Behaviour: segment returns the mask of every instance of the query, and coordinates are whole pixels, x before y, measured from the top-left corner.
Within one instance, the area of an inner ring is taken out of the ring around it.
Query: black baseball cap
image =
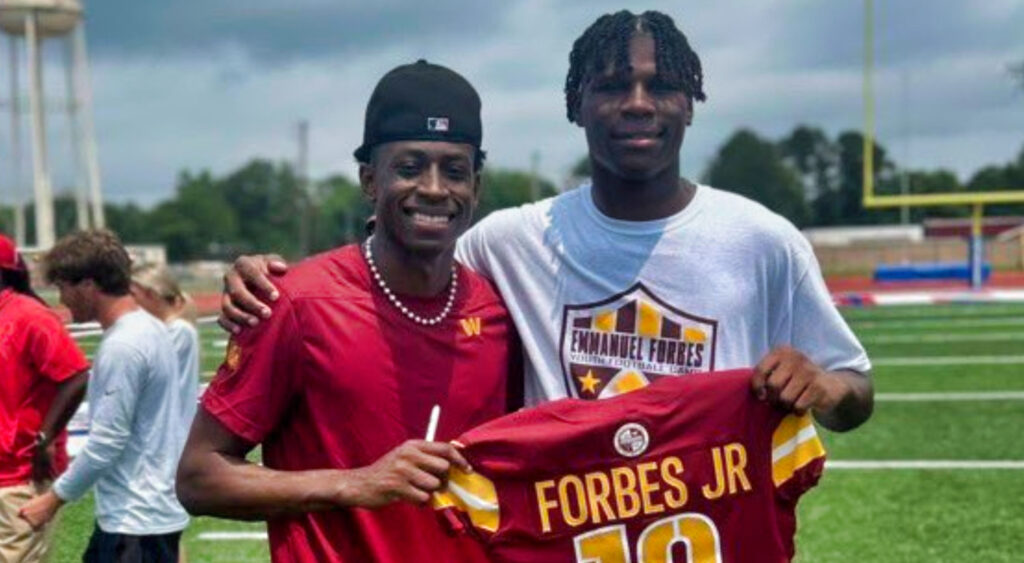
[[[382,143],[410,140],[427,140],[469,144],[479,150],[482,142],[481,101],[475,89],[466,79],[449,68],[421,59],[414,63],[396,67],[383,76],[373,91],[366,109],[363,144],[353,152],[358,162],[369,162],[371,148]]]

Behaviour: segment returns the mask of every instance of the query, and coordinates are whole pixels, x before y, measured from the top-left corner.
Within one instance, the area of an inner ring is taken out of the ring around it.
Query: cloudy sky
[[[359,142],[365,103],[376,80],[391,67],[423,57],[457,69],[476,85],[484,101],[485,142],[492,166],[529,168],[532,153],[539,153],[541,173],[558,183],[586,149],[582,131],[566,122],[562,89],[571,42],[599,15],[625,7],[635,10],[657,9],[672,15],[703,60],[708,102],[700,106],[683,150],[684,175],[698,178],[719,145],[740,126],[776,139],[802,122],[823,127],[830,135],[862,125],[863,4],[859,1],[773,0],[686,1],[629,3],[594,0],[511,0],[499,3],[470,0],[245,0],[177,0],[170,2],[127,0],[85,0],[96,126],[106,198],[149,205],[171,195],[178,170],[230,171],[251,158],[295,159],[297,121],[310,121],[310,166],[314,178],[335,172],[354,174],[351,151]],[[1016,85],[1006,67],[1024,58],[1024,3],[1019,0],[891,0],[876,2],[878,133],[896,160],[917,168],[949,168],[963,178],[982,165],[1011,160],[1024,147],[1024,90]],[[67,153],[54,149],[55,185],[68,184]],[[47,87],[55,96],[62,92],[61,74],[49,74]],[[52,117],[51,136],[62,131],[60,117]],[[1,134],[6,137],[10,121],[0,117]]]

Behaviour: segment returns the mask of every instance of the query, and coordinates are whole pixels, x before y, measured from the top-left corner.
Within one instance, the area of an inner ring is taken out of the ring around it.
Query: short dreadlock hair
[[[702,68],[699,58],[690,46],[686,37],[676,26],[671,17],[660,12],[649,10],[637,16],[626,9],[613,14],[606,14],[597,19],[574,43],[569,57],[570,67],[566,78],[565,91],[568,121],[577,123],[584,88],[592,75],[603,72],[610,66],[617,69],[629,69],[629,43],[634,36],[645,34],[652,36],[656,46],[656,64],[658,74],[668,85],[682,89],[691,101],[705,101]]]

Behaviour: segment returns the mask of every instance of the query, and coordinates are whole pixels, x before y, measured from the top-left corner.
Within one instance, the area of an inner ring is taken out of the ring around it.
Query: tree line
[[[229,259],[246,252],[276,252],[290,258],[307,255],[360,239],[372,209],[357,183],[342,175],[334,175],[307,183],[298,176],[290,163],[255,159],[220,177],[208,172],[181,172],[177,178],[173,196],[146,210],[133,202],[104,204],[107,225],[129,244],[161,244],[166,247],[169,260]],[[485,169],[482,179],[483,188],[477,218],[483,217],[492,210],[517,205],[557,193],[554,184],[541,178],[534,179],[529,173],[513,170]],[[58,236],[77,229],[73,195],[64,194],[55,197],[55,220]],[[0,232],[14,232],[13,210],[0,208]],[[25,211],[26,229],[31,242],[34,231],[34,211],[31,203]]]
[[[106,203],[107,223],[128,243],[154,243],[166,246],[170,260],[229,259],[244,252],[273,251],[294,258],[360,239],[371,208],[357,183],[342,175],[333,175],[305,184],[289,163],[257,159],[218,177],[208,172],[182,172],[177,178],[173,196],[147,210],[133,203]],[[888,224],[900,221],[899,209],[865,210],[862,205],[863,136],[857,131],[844,131],[832,139],[820,128],[799,125],[783,138],[772,140],[745,128],[737,131],[721,146],[702,175],[694,179],[750,197],[801,226]],[[1012,162],[982,167],[963,184],[949,169],[901,171],[883,146],[874,144],[875,186],[878,194],[899,194],[903,182],[912,194],[1024,189],[1024,146]],[[555,184],[526,172],[486,167],[483,173],[479,219],[496,209],[518,205],[557,193]],[[75,229],[75,204],[70,194],[55,199],[58,235]],[[909,219],[916,223],[926,218],[968,216],[967,207],[912,208]],[[571,171],[566,187],[589,175],[589,162],[584,156]],[[985,207],[987,215],[1024,214],[1022,205],[994,205]],[[0,232],[13,231],[12,210],[0,208]],[[31,205],[25,212],[31,237],[33,216]]]
[[[862,205],[864,138],[860,132],[844,131],[832,140],[819,128],[798,126],[786,136],[773,141],[745,128],[737,131],[722,145],[702,178],[708,184],[740,193],[758,201],[788,218],[800,227],[814,226],[884,224],[898,223],[900,219],[900,209],[864,209]],[[963,184],[950,169],[900,170],[884,147],[877,143],[873,144],[876,193],[880,195],[899,195],[903,188],[913,194],[1014,190],[1024,190],[1024,145],[1014,161],[1001,165],[989,165],[978,170]],[[971,212],[966,206],[910,208],[910,220],[917,223],[928,217],[966,217]],[[1024,206],[1008,204],[985,206],[986,215],[1023,214]]]

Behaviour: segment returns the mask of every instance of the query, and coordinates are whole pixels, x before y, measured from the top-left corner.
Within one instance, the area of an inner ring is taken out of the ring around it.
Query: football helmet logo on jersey
[[[619,428],[616,432],[613,442],[616,451],[621,455],[632,458],[641,455],[648,449],[649,443],[649,436],[647,431],[642,425],[635,423],[627,423]]]

